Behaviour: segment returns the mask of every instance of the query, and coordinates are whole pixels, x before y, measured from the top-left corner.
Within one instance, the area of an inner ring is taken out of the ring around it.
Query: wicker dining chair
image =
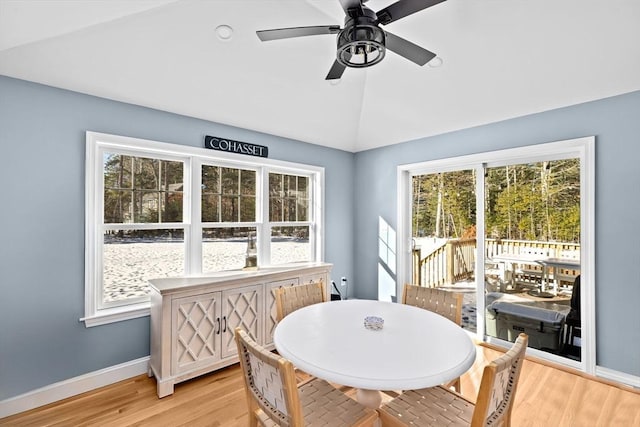
[[[313,282],[307,284],[282,287],[275,290],[276,304],[276,315],[278,323],[287,315],[300,308],[317,303],[326,302],[326,290],[323,282]]]
[[[462,325],[462,303],[463,295],[459,293],[451,292],[436,288],[431,288],[407,284],[405,283],[402,298],[402,303],[422,308],[439,314],[459,325]]]
[[[463,295],[459,293],[445,291],[437,288],[431,288],[407,284],[405,284],[403,290],[402,299],[402,303],[425,309],[434,312],[443,316],[460,326],[462,325],[462,311]],[[457,392],[461,391],[459,377],[449,383],[447,387],[453,387]]]
[[[473,427],[488,426],[510,427],[512,409],[519,377],[528,342],[528,335],[521,333],[509,351],[485,367],[475,405],[459,394],[441,386],[405,392],[380,408],[378,412],[383,425],[392,427],[411,425],[444,427],[449,426],[469,426]]]
[[[377,412],[358,403],[322,379],[314,378],[297,385],[293,365],[288,360],[268,351],[254,341],[240,328],[235,328],[235,335],[240,361],[242,367],[249,410],[249,425],[298,427],[307,425],[320,426],[356,426],[360,427],[373,426],[378,418]]]

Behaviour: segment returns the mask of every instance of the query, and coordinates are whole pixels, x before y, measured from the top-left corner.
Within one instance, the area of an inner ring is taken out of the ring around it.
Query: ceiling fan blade
[[[317,26],[297,27],[265,30],[255,31],[261,41],[266,41],[307,36],[315,35],[336,34],[340,31],[340,27],[336,25],[329,26]]]
[[[345,66],[336,60],[335,60],[328,74],[325,79],[326,80],[333,80],[340,79],[342,75],[346,68],[346,66]]]
[[[358,9],[356,10],[361,10],[362,8],[362,4],[361,0],[339,0],[340,3],[346,14],[349,15],[349,10]]]
[[[425,49],[407,40],[385,31],[386,35],[386,48],[421,66],[423,66],[436,56],[436,54]]]
[[[379,23],[385,25],[412,14],[445,1],[446,0],[400,0],[387,7],[382,9],[375,14],[377,14]]]

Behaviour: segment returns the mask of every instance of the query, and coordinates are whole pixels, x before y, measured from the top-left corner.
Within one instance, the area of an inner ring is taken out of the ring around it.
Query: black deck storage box
[[[534,348],[548,350],[556,353],[561,350],[563,329],[566,317],[570,310],[570,305],[544,301],[503,301],[499,299],[490,303],[486,309],[486,331],[488,335],[514,342],[520,332],[525,332],[529,337],[529,346]]]

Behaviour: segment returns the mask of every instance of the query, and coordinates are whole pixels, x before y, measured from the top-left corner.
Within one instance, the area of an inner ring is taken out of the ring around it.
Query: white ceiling
[[[390,52],[379,65],[364,69],[347,69],[337,86],[324,80],[335,57],[335,36],[325,35],[260,43],[255,30],[310,25],[342,25],[344,13],[336,0],[0,0],[0,74],[107,98],[355,152],[624,93],[640,89],[640,0],[450,0],[383,27],[438,54],[444,63],[439,67],[420,67]],[[214,29],[223,23],[234,28],[232,40],[218,40]],[[394,0],[370,0],[366,5],[375,11],[391,4]]]

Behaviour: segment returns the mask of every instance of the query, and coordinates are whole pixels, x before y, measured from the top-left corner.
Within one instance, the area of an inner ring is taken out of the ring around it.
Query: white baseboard
[[[149,356],[147,356],[76,377],[46,386],[21,395],[0,401],[0,419],[15,414],[29,410],[114,383],[143,374],[148,373]]]
[[[596,366],[596,376],[631,386],[636,388],[640,388],[640,377],[607,368]]]

